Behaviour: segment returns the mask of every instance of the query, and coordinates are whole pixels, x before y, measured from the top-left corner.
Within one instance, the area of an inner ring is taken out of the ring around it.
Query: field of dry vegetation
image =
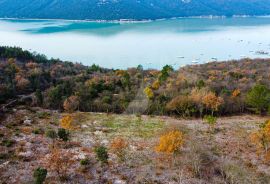
[[[253,135],[259,131],[268,118],[252,115],[246,115],[218,118],[215,124],[208,124],[206,120],[196,119],[180,119],[164,116],[129,115],[125,114],[119,115],[114,114],[78,112],[68,113],[61,113],[51,110],[45,110],[41,108],[24,106],[17,106],[1,117],[0,134],[0,179],[2,184],[21,183],[110,183],[118,184],[131,183],[158,183],[162,184],[171,183],[190,184],[194,183],[233,184],[252,184],[263,183],[268,184],[270,180],[270,163],[263,151],[259,149],[258,144]],[[60,132],[65,128],[66,132]]]

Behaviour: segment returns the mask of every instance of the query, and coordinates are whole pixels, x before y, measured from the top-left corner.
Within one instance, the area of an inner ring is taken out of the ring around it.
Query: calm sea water
[[[146,68],[159,68],[168,63],[176,68],[188,64],[204,63],[215,60],[222,60],[239,59],[245,57],[255,58],[262,57],[270,57],[266,52],[270,52],[270,18],[264,17],[254,18],[223,18],[207,19],[191,18],[133,23],[107,23],[54,20],[0,20],[0,45],[17,46],[52,57],[70,61],[79,62],[88,65],[95,63],[107,68],[123,68],[134,67],[141,63]],[[259,53],[256,51],[265,51]]]

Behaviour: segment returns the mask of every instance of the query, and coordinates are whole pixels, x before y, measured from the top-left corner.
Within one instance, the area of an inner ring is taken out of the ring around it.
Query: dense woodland
[[[33,106],[38,106],[51,109],[71,111],[77,110],[82,111],[144,114],[165,115],[175,115],[185,117],[201,117],[205,115],[227,115],[245,113],[256,113],[265,114],[269,111],[270,93],[269,89],[270,85],[270,59],[243,59],[239,61],[215,62],[199,65],[191,65],[175,70],[170,66],[164,66],[162,70],[144,70],[141,65],[135,68],[130,68],[126,70],[115,70],[102,68],[96,65],[88,66],[84,66],[78,63],[64,62],[57,59],[47,59],[46,56],[35,53],[31,53],[15,47],[0,47],[0,102],[3,107],[14,99],[18,99],[19,102]]]

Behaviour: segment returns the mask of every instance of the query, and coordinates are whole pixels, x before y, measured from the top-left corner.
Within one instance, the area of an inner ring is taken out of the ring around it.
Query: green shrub
[[[14,140],[3,140],[2,143],[2,145],[7,147],[11,147],[15,142]]]
[[[66,129],[60,128],[58,130],[58,137],[64,141],[68,141],[69,139],[69,133]]]
[[[109,159],[108,155],[107,148],[103,146],[99,146],[95,148],[94,151],[96,155],[97,160],[101,162],[102,164],[107,163],[108,163],[108,157]]]
[[[211,126],[214,126],[215,125],[217,121],[217,117],[215,117],[211,115],[208,115],[204,116],[204,121]]]
[[[37,128],[33,130],[32,133],[35,134],[42,134],[43,132],[43,130],[41,128]]]
[[[56,134],[55,130],[50,129],[48,130],[47,130],[45,134],[46,136],[47,137],[52,139],[56,139],[57,137],[57,132]]]
[[[43,168],[39,168],[41,167],[37,168],[34,172],[33,176],[35,180],[34,183],[37,184],[41,184],[45,181],[47,174],[47,170]]]
[[[0,160],[3,160],[8,158],[10,156],[6,153],[0,153]]]
[[[85,166],[90,164],[90,160],[87,158],[80,160],[80,164],[81,166]]]

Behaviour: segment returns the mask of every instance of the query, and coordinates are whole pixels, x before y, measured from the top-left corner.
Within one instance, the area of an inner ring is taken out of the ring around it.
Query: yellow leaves
[[[160,83],[157,79],[152,85],[152,89],[157,90],[158,90],[160,86]]]
[[[144,90],[144,92],[149,99],[152,99],[154,97],[154,93],[152,89],[150,87],[146,87]]]
[[[63,117],[60,121],[60,126],[65,129],[68,130],[74,130],[75,128],[74,123],[74,119],[71,115],[67,115]]]
[[[241,92],[239,89],[235,89],[232,93],[232,97],[234,98],[240,96]]]
[[[122,70],[117,70],[116,73],[117,76],[121,76],[120,77],[125,75],[126,71]]]
[[[208,108],[209,108],[213,111],[217,111],[220,106],[221,105],[222,105],[224,101],[223,98],[216,96],[215,93],[211,92],[208,93],[208,94],[203,97],[202,101],[204,105]]]
[[[181,131],[175,130],[167,133],[160,137],[159,143],[156,147],[155,150],[158,152],[164,152],[162,153],[172,154],[179,150],[182,146],[184,142],[183,133]]]

